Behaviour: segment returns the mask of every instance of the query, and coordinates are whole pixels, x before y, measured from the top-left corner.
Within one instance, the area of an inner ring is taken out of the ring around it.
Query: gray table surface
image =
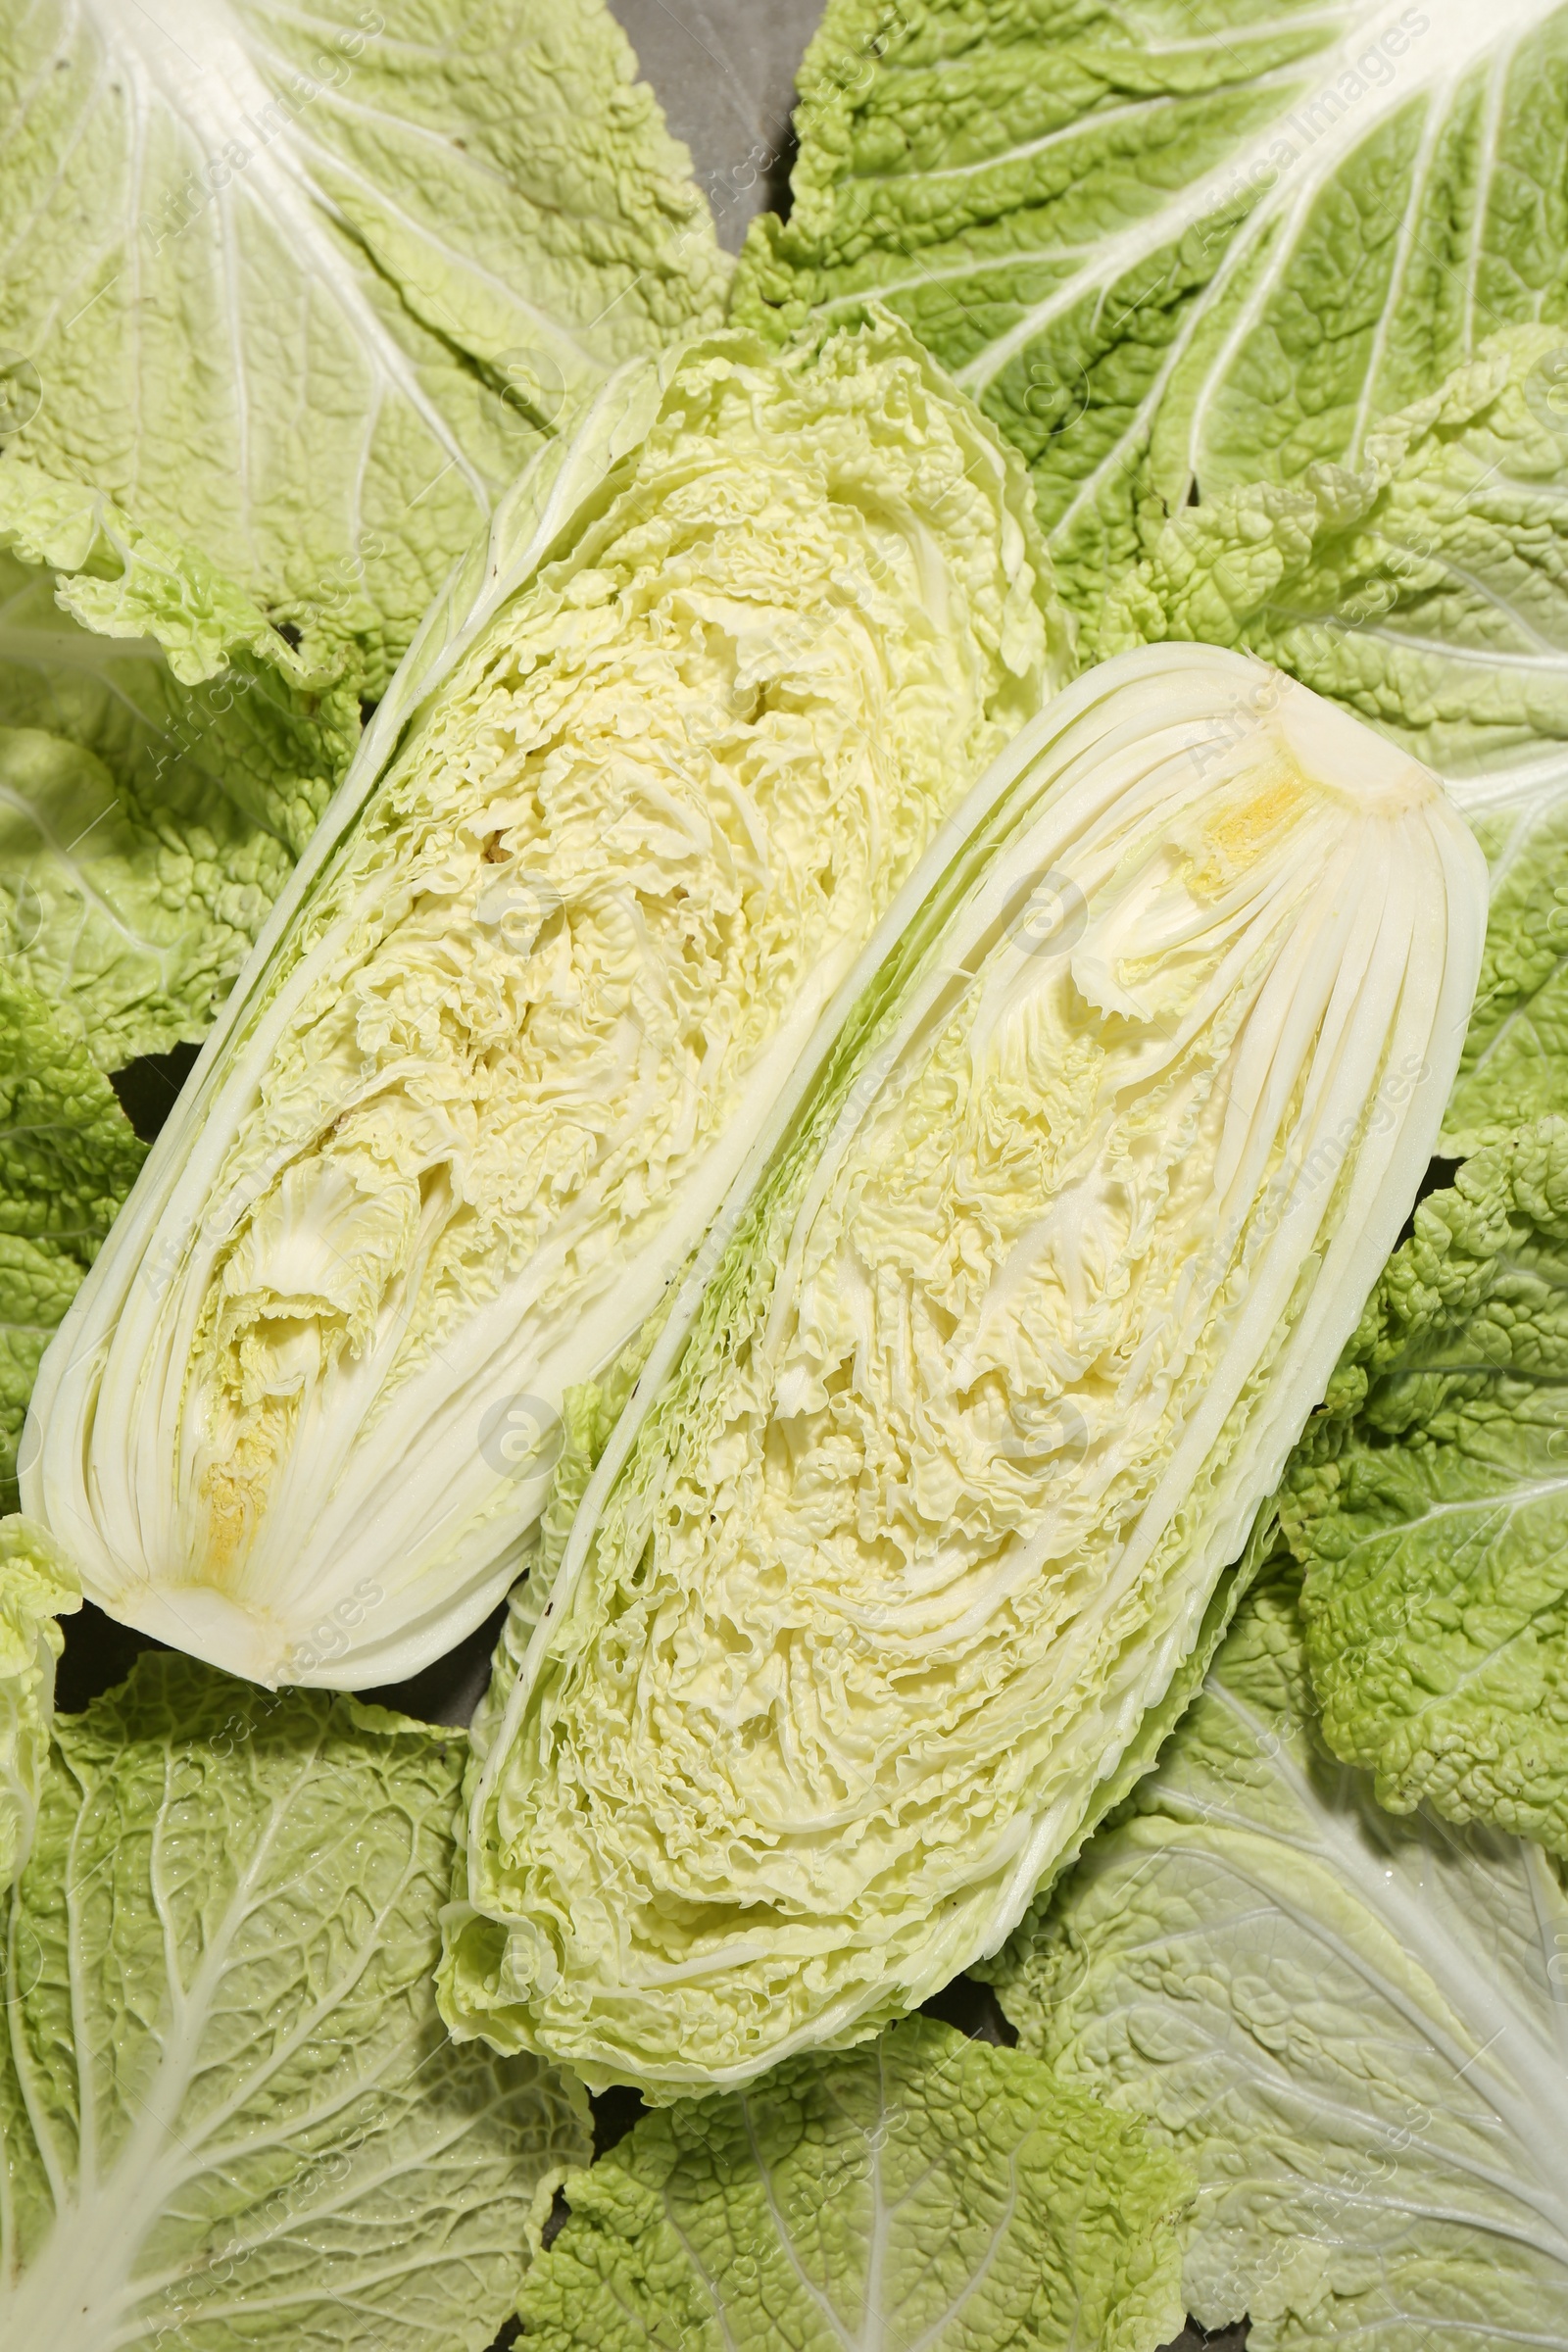
[[[738,251],[748,222],[757,212],[775,208],[787,189],[795,71],[823,12],[823,0],[609,0],[665,112],[670,126],[691,150],[695,173],[712,208],[719,240],[728,251]]]

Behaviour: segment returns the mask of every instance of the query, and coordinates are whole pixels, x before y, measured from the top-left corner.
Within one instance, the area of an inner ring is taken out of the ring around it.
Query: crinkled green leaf
[[[146,1156],[111,1087],[67,1022],[8,965],[0,965],[0,1508],[13,1508],[17,1499],[17,1447],[37,1365]]]
[[[436,587],[529,455],[619,362],[718,320],[725,270],[703,199],[602,0],[489,0],[454,11],[435,0],[323,0],[304,14],[234,0],[147,11],[136,0],[46,1],[9,16],[0,42],[0,120],[6,134],[0,342],[23,357],[6,419],[20,453],[68,482],[81,480],[124,502],[140,523],[201,546],[223,575],[313,645],[352,640],[371,691],[379,691]]]
[[[0,2212],[0,2339],[55,2352],[228,2351],[240,2344],[329,2352],[484,2352],[518,2292],[541,2190],[590,2144],[582,2094],[544,2068],[452,2045],[438,2024],[431,1986],[437,1913],[447,1886],[464,1741],[353,1700],[266,1695],[176,1655],[145,1655],[123,1689],[59,1725],[32,1855],[12,1903],[7,1958],[8,2043],[0,2060],[0,2127],[8,2193]]]
[[[1375,421],[1428,392],[1497,327],[1564,318],[1568,213],[1560,161],[1568,125],[1568,15],[1556,0],[1212,0],[1200,11],[1164,0],[834,0],[803,67],[790,219],[755,224],[737,280],[737,316],[789,324],[813,308],[842,312],[872,293],[904,316],[1027,458],[1068,599],[1089,614],[1167,516],[1246,481],[1292,482],[1314,460],[1358,466]]]
[[[98,489],[56,478],[18,456],[0,465],[0,539],[23,564],[61,572],[55,597],[62,610],[90,631],[112,638],[152,639],[160,649],[176,683],[197,685],[227,666],[234,653],[249,652],[285,672],[307,677],[307,665],[247,593],[222,575],[189,543],[132,521]]]
[[[1568,1118],[1546,1118],[1479,1152],[1418,1209],[1413,1237],[1392,1258],[1336,1376],[1329,1406],[1298,1455],[1280,1502],[1287,1535],[1306,1569],[1303,1608],[1311,1665],[1328,1740],[1340,1755],[1374,1772],[1379,1801],[1402,1811],[1425,1799],[1451,1819],[1490,1821],[1568,1852]]]
[[[356,679],[339,655],[332,670],[314,671],[251,602],[193,552],[138,527],[100,494],[55,481],[17,459],[0,460],[0,893],[10,961],[83,1033],[100,1067],[117,1068],[137,1055],[200,1038],[348,763],[362,731]]]
[[[872,2343],[888,2352],[1146,2352],[1181,2328],[1179,2218],[1187,2197],[1181,2166],[1152,2152],[1140,2131],[1019,2052],[981,2045],[931,2020],[912,2019],[856,2054],[786,2064],[746,2095],[688,2101],[647,2117],[590,2170],[569,2173],[564,2185],[571,2216],[528,2277],[520,2306],[525,2341],[558,2352],[646,2352],[679,2343],[688,2352],[854,2352]]]
[[[1568,425],[1540,395],[1554,394],[1553,366],[1568,357],[1562,330],[1535,325],[1502,331],[1428,394],[1367,434],[1357,469],[1320,462],[1286,483],[1263,481],[1231,490],[1176,516],[1156,532],[1145,561],[1109,591],[1096,639],[1104,654],[1138,643],[1187,637],[1252,650],[1384,728],[1446,777],[1464,779],[1479,805],[1538,782],[1545,757],[1561,764],[1568,736],[1568,522],[1558,489],[1568,451]]]
[[[1440,1148],[1447,1156],[1463,1156],[1542,1116],[1568,1113],[1568,771],[1565,767],[1563,792],[1498,814],[1497,824],[1471,815],[1492,866],[1491,902],[1480,988],[1456,1084],[1446,1108]]]
[[[0,911],[9,950],[8,966],[79,1034],[94,1062],[111,1070],[199,1032],[248,948],[289,862],[276,842],[244,826],[222,800],[214,808],[218,832],[159,810],[148,823],[130,816],[108,769],[92,753],[40,730],[0,728]]]
[[[0,1519],[0,1889],[8,1890],[30,1852],[38,1804],[48,1759],[56,1665],[64,1644],[58,1617],[80,1609],[80,1584],[45,1529],[18,1515]]]
[[[333,646],[316,665],[190,544],[141,527],[101,493],[58,481],[17,458],[0,460],[0,545],[9,560],[0,573],[0,691],[7,720],[48,726],[105,757],[132,805],[188,814],[221,792],[242,815],[297,855],[309,838],[359,739],[361,664],[349,650]]]
[[[14,1507],[20,1497],[18,1475],[20,1443],[39,1362],[79,1287],[85,1269],[71,1250],[58,1244],[0,1232],[0,1506]]]
[[[1540,1847],[1480,1827],[1459,1831],[1426,1810],[1399,1821],[1378,1810],[1366,1778],[1334,1762],[1315,1739],[1294,1570],[1274,1568],[1244,1604],[1205,1690],[1122,1815],[1089,1849],[1045,1924],[1010,1943],[994,1972],[1007,2016],[1061,2079],[1134,2117],[1193,2167],[1200,2180],[1184,2278],[1188,2308],[1209,2328],[1250,2316],[1249,2352],[1418,2351],[1451,2339],[1473,2352],[1560,2351],[1568,2342],[1568,1903],[1560,1869]]]
[[[1458,788],[1491,867],[1491,900],[1481,980],[1457,1081],[1446,1111],[1441,1151],[1461,1157],[1542,1116],[1568,1113],[1568,760],[1515,790],[1478,798],[1462,785]]]

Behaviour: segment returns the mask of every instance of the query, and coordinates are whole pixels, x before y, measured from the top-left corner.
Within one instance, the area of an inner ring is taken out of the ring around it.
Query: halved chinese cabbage
[[[466,1635],[504,1593],[549,1483],[563,1392],[612,1360],[687,1260],[812,1027],[932,833],[1066,664],[1065,631],[1043,570],[1021,466],[891,320],[771,357],[748,336],[720,336],[613,378],[573,440],[550,450],[428,618],[39,1375],[24,1492],[112,1615],[253,1679],[361,1688],[409,1674]]]
[[[1483,857],[1427,769],[1337,710],[1250,658],[1175,645],[1129,655],[1089,673],[1025,730],[962,812],[970,830],[916,915],[868,953],[858,1008],[768,1167],[720,1218],[728,1251],[676,1304],[589,1486],[532,1637],[505,1647],[469,1805],[466,1897],[450,1915],[442,2007],[454,2030],[562,2056],[591,2083],[629,2079],[654,2095],[743,2081],[796,2049],[860,2040],[999,1943],[1140,1766],[1224,1623],[1216,1592],[1324,1385],[1418,1189],[1455,1066],[1477,973],[1487,898]]]

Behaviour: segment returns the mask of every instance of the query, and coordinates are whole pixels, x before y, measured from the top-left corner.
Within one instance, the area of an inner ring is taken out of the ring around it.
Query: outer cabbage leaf
[[[599,0],[493,0],[455,13],[428,0],[323,0],[304,14],[240,0],[173,0],[155,16],[128,0],[47,0],[9,17],[0,49],[0,105],[8,159],[0,235],[9,258],[0,309],[0,341],[24,357],[7,421],[24,458],[122,500],[142,524],[193,540],[274,619],[291,622],[313,648],[349,642],[368,691],[378,691],[446,572],[538,443],[620,362],[718,320],[725,273],[708,214],[621,33]]]
[[[9,937],[8,970],[53,1007],[67,1030],[79,1034],[97,1066],[115,1071],[136,1057],[199,1036],[250,947],[291,862],[278,843],[246,824],[220,800],[212,810],[213,824],[183,821],[164,808],[147,824],[129,814],[109,771],[93,754],[42,730],[0,728],[0,904]]]
[[[41,1788],[47,1768],[57,1662],[64,1644],[58,1617],[80,1609],[80,1585],[44,1530],[18,1515],[0,1519],[0,1886],[9,1890],[30,1852]]]
[[[1482,977],[1457,1082],[1446,1112],[1440,1150],[1459,1158],[1542,1116],[1568,1113],[1568,790],[1545,788],[1479,812],[1471,800],[1470,818],[1488,851],[1492,870],[1491,903]]]
[[[146,1153],[107,1081],[53,1007],[0,966],[0,1508],[16,1504],[18,1445],[38,1362],[135,1179]]]
[[[872,2342],[895,2352],[1056,2352],[1091,2344],[1100,2352],[1142,2352],[1181,2328],[1179,2215],[1189,2189],[1181,2169],[1097,2101],[1063,2089],[1037,2060],[977,2043],[929,2019],[912,2019],[855,2056],[791,2062],[752,2094],[686,2102],[648,2117],[590,2170],[569,2173],[564,2185],[571,2216],[527,2278],[520,2307],[525,2340],[561,2352],[636,2352],[678,2341],[690,2352],[844,2352]]]
[[[249,599],[190,549],[136,526],[105,498],[12,459],[0,463],[0,893],[13,967],[85,1031],[94,1058],[107,1069],[202,1035],[344,771],[362,732],[358,694],[343,670],[314,670]]]
[[[293,881],[42,1381],[34,1503],[81,1567],[90,1597],[147,1630],[257,1678],[371,1685],[414,1671],[479,1623],[512,1582],[560,1448],[563,1395],[610,1365],[682,1268],[864,942],[952,807],[1067,664],[1066,633],[1032,537],[1022,468],[894,321],[775,356],[728,335],[615,379],[571,441],[548,451],[433,608]]]
[[[60,1724],[33,1854],[12,1904],[7,1954],[8,2043],[0,2060],[0,2123],[8,2191],[0,2217],[0,2336],[64,2352],[175,2344],[205,2352],[241,2342],[355,2352],[483,2352],[517,2292],[533,2227],[561,2166],[586,2156],[589,2128],[582,2094],[543,2068],[455,2048],[442,2034],[429,1988],[437,1911],[451,1867],[451,1820],[463,1741],[349,1699],[270,1698],[178,1656],[148,1655],[122,1690]]]
[[[906,318],[1027,458],[1068,600],[1088,614],[1167,516],[1258,478],[1288,484],[1316,460],[1357,468],[1376,421],[1428,392],[1496,328],[1565,317],[1568,14],[1556,0],[1214,0],[1199,16],[1171,1],[834,0],[803,68],[790,220],[754,225],[737,283],[737,316],[792,323],[808,310],[843,315],[871,292]]]
[[[1010,1944],[993,1973],[1025,2046],[1115,2110],[1150,2118],[1150,2134],[1195,2167],[1200,2183],[1185,2277],[1187,2306],[1210,2328],[1249,2314],[1254,2352],[1304,2352],[1353,2341],[1371,2352],[1410,2352],[1452,2335],[1479,2352],[1568,2345],[1568,1902],[1560,1870],[1540,1847],[1484,1829],[1457,1830],[1424,1810],[1398,1822],[1378,1810],[1365,1778],[1329,1759],[1315,1738],[1293,1575],[1274,1576],[1245,1604],[1206,1690],[1123,1815],[1087,1852],[1043,1929]]]
[[[1162,526],[1143,563],[1110,592],[1098,630],[1103,652],[1170,637],[1240,646],[1283,667],[1383,728],[1446,777],[1463,779],[1479,805],[1539,783],[1548,756],[1560,772],[1568,736],[1568,526],[1557,491],[1568,447],[1568,409],[1559,419],[1543,398],[1568,349],[1559,329],[1532,326],[1500,333],[1429,395],[1368,433],[1359,470],[1319,463],[1288,484],[1258,482],[1189,510]]]
[[[1328,1407],[1296,1460],[1281,1502],[1285,1530],[1307,1570],[1303,1606],[1310,1662],[1329,1742],[1346,1760],[1375,1771],[1379,1801],[1404,1812],[1423,1799],[1451,1819],[1489,1821],[1568,1851],[1568,1118],[1531,1124],[1465,1162],[1452,1189],[1433,1195],[1417,1211],[1413,1237],[1391,1260],[1336,1377]]]
[[[970,801],[917,911],[897,908],[865,960],[854,1017],[772,1156],[741,1177],[594,1473],[471,1788],[465,1890],[450,1914],[441,2002],[454,2028],[564,2057],[592,2082],[632,2079],[655,2096],[743,2081],[801,2047],[858,2042],[1001,1943],[1108,1801],[1227,1605],[1219,1593],[1416,1196],[1462,1038],[1482,941],[1485,862],[1427,770],[1273,671],[1211,649],[1162,647],[1100,666],[1027,726]]]

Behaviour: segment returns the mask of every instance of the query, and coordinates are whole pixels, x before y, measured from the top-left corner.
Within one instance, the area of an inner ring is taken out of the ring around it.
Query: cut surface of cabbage
[[[936,828],[1066,666],[1065,633],[1034,542],[1021,467],[893,323],[820,337],[777,362],[745,336],[719,337],[618,377],[427,624],[42,1372],[24,1474],[30,1504],[79,1564],[87,1592],[115,1616],[252,1679],[363,1688],[410,1674],[466,1634],[505,1592],[560,1446],[562,1393],[612,1360],[681,1270],[818,1016]]]
[[[1147,649],[1088,673],[1024,730],[962,812],[972,829],[915,916],[868,950],[858,1009],[764,1173],[719,1219],[727,1253],[676,1305],[586,1493],[549,1596],[483,1714],[468,1818],[466,1897],[451,1913],[441,2000],[454,2029],[564,2058],[593,2084],[625,2079],[657,2097],[743,2081],[800,2047],[858,2041],[1000,1944],[1101,1810],[1145,1718],[1193,1660],[1219,1579],[1241,1550],[1417,1193],[1459,1052],[1480,956],[1487,888],[1482,855],[1426,768],[1254,660],[1187,645]]]

